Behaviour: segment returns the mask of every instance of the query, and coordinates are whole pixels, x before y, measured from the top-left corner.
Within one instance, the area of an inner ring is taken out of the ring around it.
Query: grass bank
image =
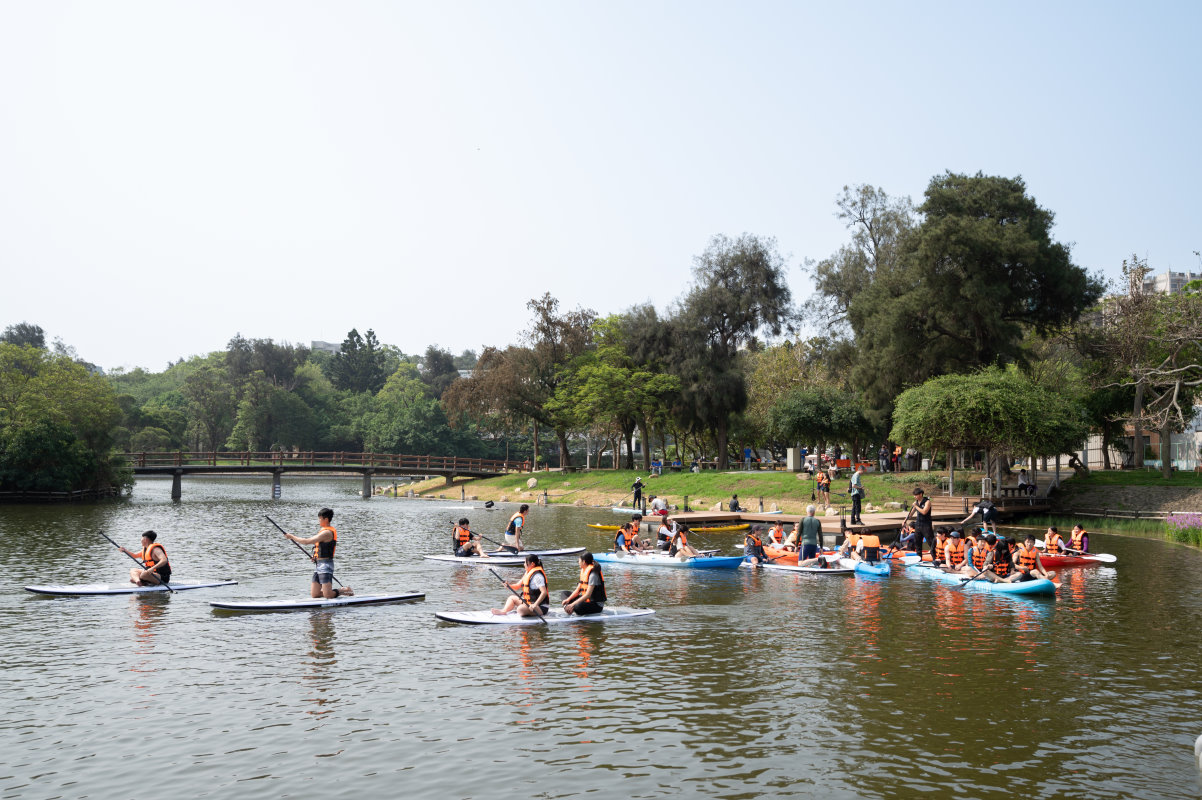
[[[661,495],[672,505],[683,508],[686,495],[691,510],[708,510],[720,503],[725,509],[733,494],[737,494],[744,508],[758,510],[761,497],[766,511],[774,506],[788,513],[803,514],[814,490],[814,482],[803,474],[774,471],[670,472],[649,478],[645,472],[622,470],[593,470],[574,473],[544,472],[460,481],[449,487],[439,478],[406,487],[423,496],[459,499],[460,493],[484,501],[534,502],[546,492],[547,502],[602,507],[621,505],[630,502],[632,482],[640,476],[646,485],[644,496]],[[876,507],[888,502],[910,503],[914,486],[921,486],[930,492],[938,487],[939,473],[914,472],[895,474],[864,474],[863,479],[869,502]],[[848,479],[846,475],[832,483],[832,505],[851,505],[845,495]],[[526,486],[530,476],[538,481],[534,488]]]

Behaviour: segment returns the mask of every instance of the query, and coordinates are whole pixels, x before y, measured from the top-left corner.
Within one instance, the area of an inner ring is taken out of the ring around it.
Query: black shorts
[[[458,557],[468,557],[474,555],[474,548],[470,545],[464,545],[458,548],[454,554]]]
[[[577,615],[596,614],[600,613],[604,608],[603,604],[590,601],[585,601],[578,604],[575,608],[573,613]]]
[[[172,572],[170,568],[164,568],[166,569],[157,570],[154,574],[159,578],[161,582],[166,583],[170,581]]]

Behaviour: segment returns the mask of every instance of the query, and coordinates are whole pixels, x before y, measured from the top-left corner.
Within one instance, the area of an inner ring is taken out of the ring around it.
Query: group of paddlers
[[[539,557],[534,554],[527,554],[524,561],[525,571],[521,579],[514,583],[506,583],[513,592],[501,609],[490,609],[493,615],[502,615],[514,612],[521,616],[542,616],[549,612],[551,593],[549,580]],[[561,605],[565,613],[581,615],[602,613],[607,598],[603,575],[590,552],[579,555],[580,572],[577,587],[562,598]]]
[[[643,522],[643,516],[637,513],[632,516],[631,521],[620,526],[614,537],[614,552],[631,554],[664,552],[669,556],[684,560],[700,554],[688,541],[689,528],[672,519],[668,514],[658,515],[653,518],[659,521],[655,539],[642,539],[639,535]]]

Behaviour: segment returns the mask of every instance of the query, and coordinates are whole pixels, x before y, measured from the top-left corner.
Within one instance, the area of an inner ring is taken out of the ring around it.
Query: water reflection
[[[335,619],[336,611],[328,610],[309,611],[309,627],[310,647],[301,678],[314,695],[303,697],[304,701],[315,706],[305,713],[318,717],[331,713],[333,709],[325,707],[337,701],[337,659],[334,646],[336,638]]]

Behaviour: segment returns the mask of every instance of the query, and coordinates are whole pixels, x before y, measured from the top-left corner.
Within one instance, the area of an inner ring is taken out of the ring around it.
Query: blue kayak
[[[990,592],[997,594],[1016,595],[1054,595],[1058,587],[1051,580],[1041,579],[1012,583],[994,583],[982,578],[965,582],[969,576],[948,572],[928,566],[907,566],[907,574],[932,578],[948,584],[963,585],[966,590]]]
[[[661,553],[622,553],[605,552],[593,554],[595,562],[622,564],[632,566],[642,566],[685,569],[735,569],[744,561],[742,556],[729,557],[709,556],[704,555],[683,560]]]
[[[851,567],[858,574],[873,576],[887,576],[891,574],[891,570],[889,564],[885,562],[877,562],[871,563],[863,561],[844,558],[840,560],[840,565],[844,567]]]

